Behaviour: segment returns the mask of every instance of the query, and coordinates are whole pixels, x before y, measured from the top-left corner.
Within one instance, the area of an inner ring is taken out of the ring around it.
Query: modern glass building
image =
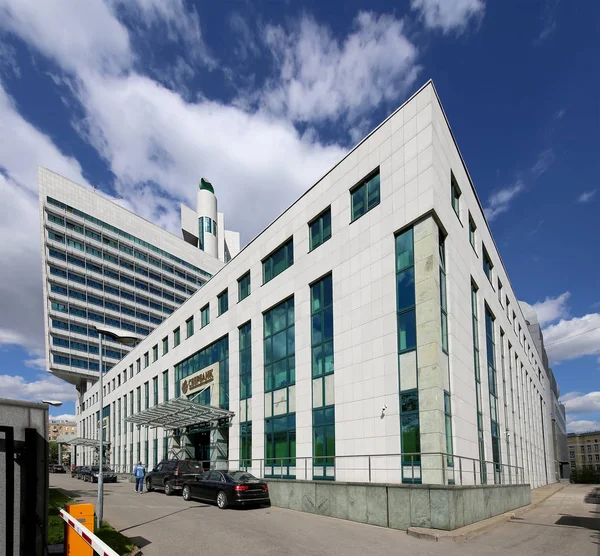
[[[226,249],[225,232],[221,230],[223,247],[209,253],[169,233],[95,192],[78,185],[44,168],[39,168],[39,181],[47,366],[51,373],[75,385],[81,395],[97,380],[99,369],[99,338],[95,326],[107,326],[121,329],[143,339],[210,279],[224,265],[225,255],[239,250],[239,235],[227,231],[230,242]],[[129,352],[129,348],[107,339],[104,354],[104,370],[108,371]],[[198,195],[211,197],[214,220],[224,221],[216,210],[216,198],[213,191],[206,192],[202,183]],[[213,238],[218,238],[219,230],[215,223]],[[139,373],[142,362],[138,361],[134,370]],[[168,349],[168,339],[161,347],[163,352]],[[159,356],[153,353],[153,361]]]
[[[551,415],[554,393],[543,357],[530,331],[495,244],[479,200],[432,82],[428,82],[319,180],[107,373],[103,413],[111,418],[105,433],[112,443],[111,464],[127,471],[139,454],[138,446],[153,446],[145,463],[152,467],[165,457],[196,457],[212,467],[247,468],[259,476],[325,480],[449,484],[528,483],[536,487],[556,480],[553,461]],[[95,434],[99,411],[96,385],[88,390],[78,409],[78,432]],[[78,453],[79,462],[93,457],[92,449]],[[204,238],[190,237],[208,246],[204,221]]]

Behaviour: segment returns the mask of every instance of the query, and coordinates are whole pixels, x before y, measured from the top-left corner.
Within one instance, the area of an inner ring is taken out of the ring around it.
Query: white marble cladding
[[[263,312],[293,294],[295,307],[296,383],[288,394],[295,396],[297,470],[301,470],[312,453],[312,395],[311,365],[310,284],[331,271],[333,276],[335,380],[336,479],[368,481],[368,467],[372,469],[372,481],[400,481],[399,458],[385,455],[400,453],[399,391],[394,252],[394,233],[432,214],[446,234],[450,386],[455,455],[477,458],[477,442],[470,288],[472,278],[479,287],[479,330],[486,458],[492,461],[485,340],[484,301],[496,315],[496,350],[503,463],[508,463],[502,385],[500,326],[528,374],[528,411],[539,435],[529,434],[523,451],[527,456],[526,478],[534,487],[546,483],[545,466],[552,468],[550,424],[550,387],[542,369],[540,382],[536,368],[543,368],[537,354],[524,346],[533,345],[515,297],[432,83],[428,83],[365,139],[258,236],[220,272],[107,374],[107,383],[168,335],[172,346],[173,330],[180,326],[183,342],[105,398],[108,405],[168,369],[173,393],[175,364],[229,333],[229,407],[235,411],[239,408],[239,371],[238,326],[252,320],[252,443],[254,472],[260,472],[260,461],[265,457],[264,440],[265,399],[263,361]],[[352,223],[349,190],[379,166],[381,203]],[[294,241],[294,265],[266,284],[262,284],[262,259],[292,236]],[[330,205],[333,237],[310,252],[308,222]],[[523,346],[509,323],[496,292],[498,276],[524,332]],[[229,436],[229,458],[233,463],[239,459],[239,416],[235,417]],[[459,220],[450,203],[450,174],[452,170],[461,189]],[[493,282],[489,282],[482,269],[481,241],[494,261]],[[238,279],[250,270],[251,295],[238,303]],[[218,317],[217,295],[229,287],[229,311]],[[468,212],[477,224],[476,251],[469,244]],[[211,323],[200,330],[200,309],[210,302]],[[185,340],[185,320],[195,317],[195,335]],[[93,416],[98,407],[92,404],[77,417],[80,422]],[[540,395],[544,405],[546,454],[541,430]],[[406,374],[407,388],[415,384],[415,374]],[[159,459],[163,452],[161,430],[159,434]],[[472,474],[464,472],[464,482],[473,482]],[[511,445],[519,434],[509,430]],[[96,394],[96,385],[88,393],[88,398]],[[519,449],[518,465],[524,464]],[[513,452],[509,463],[516,464]]]

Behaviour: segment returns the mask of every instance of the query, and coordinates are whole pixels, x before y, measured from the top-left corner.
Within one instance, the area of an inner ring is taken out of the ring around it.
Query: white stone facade
[[[477,285],[478,325],[485,460],[492,461],[489,389],[486,359],[485,305],[493,314],[502,466],[525,467],[519,479],[535,487],[554,481],[551,424],[551,395],[549,384],[487,224],[481,206],[432,83],[427,83],[250,243],[182,306],[106,374],[105,407],[114,404],[149,381],[151,401],[153,377],[159,377],[158,402],[163,402],[162,374],[168,371],[170,397],[175,390],[175,365],[224,336],[229,338],[229,408],[237,414],[229,431],[229,462],[235,466],[240,457],[240,404],[238,327],[250,321],[252,333],[252,394],[246,419],[252,420],[252,471],[264,473],[265,445],[265,393],[263,340],[263,313],[293,295],[295,315],[295,383],[289,390],[289,407],[295,414],[295,468],[291,473],[298,478],[311,478],[313,450],[313,381],[311,367],[311,321],[310,284],[331,272],[333,280],[334,371],[329,399],[335,404],[335,479],[354,481],[401,481],[400,380],[418,388],[421,452],[445,452],[444,391],[450,392],[453,454],[469,459],[454,459],[452,469],[444,456],[422,456],[423,482],[480,483],[477,414],[475,395],[473,326],[471,299],[472,282]],[[396,301],[395,234],[412,226],[414,231],[417,345],[413,361],[417,377],[400,376]],[[148,466],[156,464],[152,447],[155,437],[158,441],[158,461],[164,456],[164,430],[133,430],[122,422],[120,435],[111,428],[112,464],[123,464],[123,450],[148,441]],[[351,222],[351,189],[379,168],[380,204]],[[294,264],[263,285],[262,260],[288,239],[293,238]],[[445,235],[448,330],[448,355],[442,348],[440,317],[439,234]],[[326,208],[331,207],[331,238],[312,250],[309,246],[309,223]],[[97,384],[86,393],[84,405],[77,410],[79,432],[95,430]],[[158,344],[160,358],[113,390],[109,385]],[[251,278],[250,296],[238,302],[238,279],[249,271]],[[451,202],[451,171],[461,191],[457,216]],[[216,297],[228,287],[229,309],[219,316]],[[493,264],[491,281],[483,271],[483,244]],[[200,329],[200,310],[209,303],[210,323]],[[517,481],[514,469],[502,468],[502,482]],[[194,317],[194,335],[185,339],[186,321]],[[179,326],[182,344],[173,348],[173,333]],[[469,219],[476,225],[474,247],[470,244]],[[170,350],[162,355],[162,338],[169,338]],[[489,463],[487,481],[494,482],[494,466]]]

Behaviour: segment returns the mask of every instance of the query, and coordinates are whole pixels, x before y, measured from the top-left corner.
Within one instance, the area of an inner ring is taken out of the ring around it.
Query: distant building
[[[51,417],[49,425],[49,441],[56,441],[59,435],[76,435],[76,425],[75,421],[69,421],[63,420],[55,421]]]
[[[594,469],[600,472],[600,431],[596,431],[578,434],[572,433],[567,435],[570,465],[571,469]]]
[[[46,367],[49,372],[75,386],[78,392],[78,408],[82,408],[83,395],[99,378],[99,340],[96,325],[122,329],[143,339],[201,287],[239,251],[239,233],[224,230],[224,214],[217,211],[217,202],[212,185],[203,179],[197,191],[197,211],[181,205],[183,239],[140,217],[100,194],[75,183],[45,168],[38,168],[46,354]],[[104,345],[104,371],[110,370],[131,349],[108,338]],[[110,391],[133,376],[133,365],[128,375],[124,374],[106,385]],[[161,345],[164,351],[169,347],[168,340]],[[140,373],[140,360],[134,371]]]

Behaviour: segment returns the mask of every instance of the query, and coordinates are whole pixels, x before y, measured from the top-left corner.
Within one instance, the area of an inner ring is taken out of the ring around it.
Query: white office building
[[[257,475],[350,481],[464,484],[529,482],[534,488],[555,480],[551,422],[552,394],[548,377],[495,244],[474,187],[432,82],[428,82],[221,269],[207,268],[214,276],[106,373],[102,429],[111,446],[110,464],[126,470],[139,459],[151,467],[165,457],[196,457],[215,466],[246,467]],[[78,435],[97,439],[99,411],[97,383],[88,390],[77,409]],[[78,451],[78,464],[92,461],[92,448]],[[189,223],[185,239],[200,240]]]
[[[41,229],[42,262],[47,369],[56,376],[75,385],[81,397],[98,378],[99,360],[99,340],[95,326],[108,326],[120,329],[141,339],[150,333],[223,267],[225,262],[239,251],[239,233],[224,231],[224,216],[217,211],[217,201],[211,184],[202,180],[197,195],[198,206],[196,212],[182,205],[182,225],[185,241],[123,208],[118,203],[44,168],[38,170]],[[105,343],[104,364],[106,370],[111,369],[130,349],[109,339]],[[195,228],[192,234],[184,230],[189,226],[194,214]],[[198,244],[198,235],[211,236],[202,243]]]

